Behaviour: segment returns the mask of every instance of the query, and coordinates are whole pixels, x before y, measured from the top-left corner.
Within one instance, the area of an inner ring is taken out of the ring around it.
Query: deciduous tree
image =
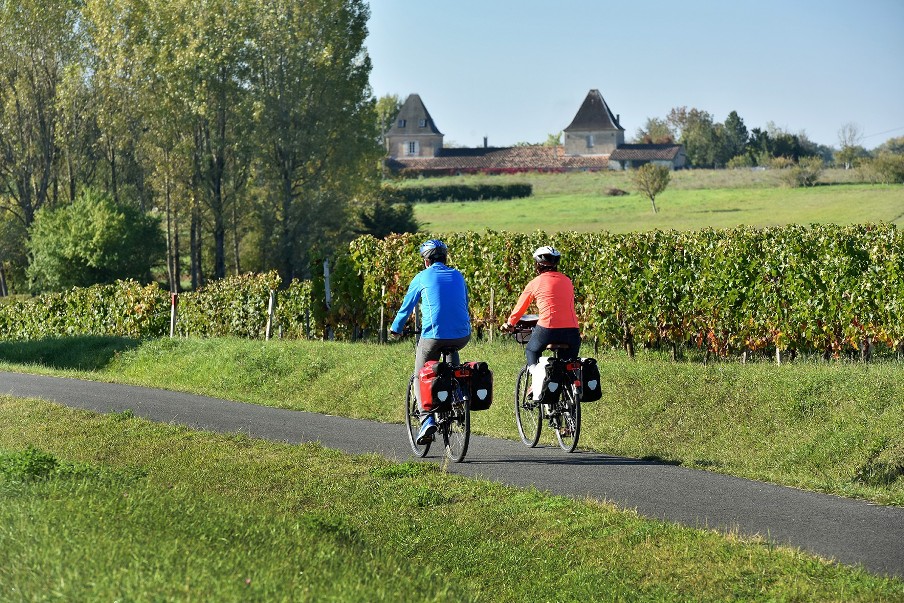
[[[671,171],[668,167],[651,163],[647,163],[630,172],[632,179],[639,192],[649,198],[651,202],[654,214],[658,212],[655,202],[655,197],[665,190],[670,180]]]
[[[74,286],[86,286],[98,283],[110,283],[118,279],[132,278],[146,282],[150,277],[150,268],[163,256],[164,244],[158,221],[130,206],[116,204],[110,195],[86,190],[73,203],[55,209],[43,208],[38,212],[31,227],[28,248],[32,261],[27,272],[32,292],[53,291]]]
[[[309,0],[302,3],[292,0],[257,0],[254,52],[250,58],[252,91],[255,99],[255,128],[262,172],[268,191],[263,220],[275,229],[273,235],[278,247],[274,259],[285,282],[305,274],[311,247],[330,248],[349,230],[348,207],[363,186],[378,175],[373,167],[382,150],[376,145],[378,120],[369,89],[370,60],[364,47],[368,10],[363,0]]]

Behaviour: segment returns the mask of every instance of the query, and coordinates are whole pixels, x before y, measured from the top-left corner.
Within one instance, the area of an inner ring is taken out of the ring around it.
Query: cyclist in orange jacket
[[[581,340],[575,309],[573,284],[569,277],[557,270],[562,255],[550,245],[537,248],[533,255],[537,276],[529,282],[521,294],[503,329],[511,331],[533,302],[537,305],[539,316],[538,322],[525,349],[527,364],[532,366],[536,364],[546,346],[551,343],[563,343],[570,346],[562,358],[573,359],[578,357]]]

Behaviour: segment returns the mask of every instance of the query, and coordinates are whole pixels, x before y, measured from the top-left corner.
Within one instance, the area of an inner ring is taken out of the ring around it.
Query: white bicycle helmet
[[[536,249],[533,254],[534,260],[539,264],[545,266],[550,266],[554,267],[557,266],[561,258],[561,253],[551,246],[543,246]]]

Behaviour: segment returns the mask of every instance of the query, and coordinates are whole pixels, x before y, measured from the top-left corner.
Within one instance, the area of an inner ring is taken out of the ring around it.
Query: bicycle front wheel
[[[453,408],[447,421],[444,421],[442,429],[446,456],[452,461],[457,463],[463,461],[468,449],[470,434],[470,402],[466,399],[462,400],[461,396],[456,393],[456,399],[453,404]]]
[[[581,412],[580,403],[575,394],[575,390],[571,387],[566,387],[563,392],[558,415],[555,419],[556,435],[560,447],[567,452],[572,452],[576,449],[580,433],[581,421]]]
[[[535,447],[539,441],[542,419],[541,404],[528,398],[528,391],[530,375],[526,365],[519,374],[516,385],[514,405],[517,426],[522,442],[529,447]]]
[[[416,377],[412,376],[409,382],[406,396],[405,407],[406,426],[409,443],[414,454],[419,457],[425,457],[430,448],[431,440],[422,445],[417,444],[417,437],[420,427],[420,411],[414,391]]]

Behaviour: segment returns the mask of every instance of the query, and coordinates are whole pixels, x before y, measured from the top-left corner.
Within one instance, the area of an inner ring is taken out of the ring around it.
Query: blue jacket
[[[421,301],[421,337],[431,339],[454,339],[467,336],[471,333],[467,288],[461,272],[437,261],[416,275],[410,284],[401,307],[392,324],[391,330],[396,333],[400,333],[416,305]]]

